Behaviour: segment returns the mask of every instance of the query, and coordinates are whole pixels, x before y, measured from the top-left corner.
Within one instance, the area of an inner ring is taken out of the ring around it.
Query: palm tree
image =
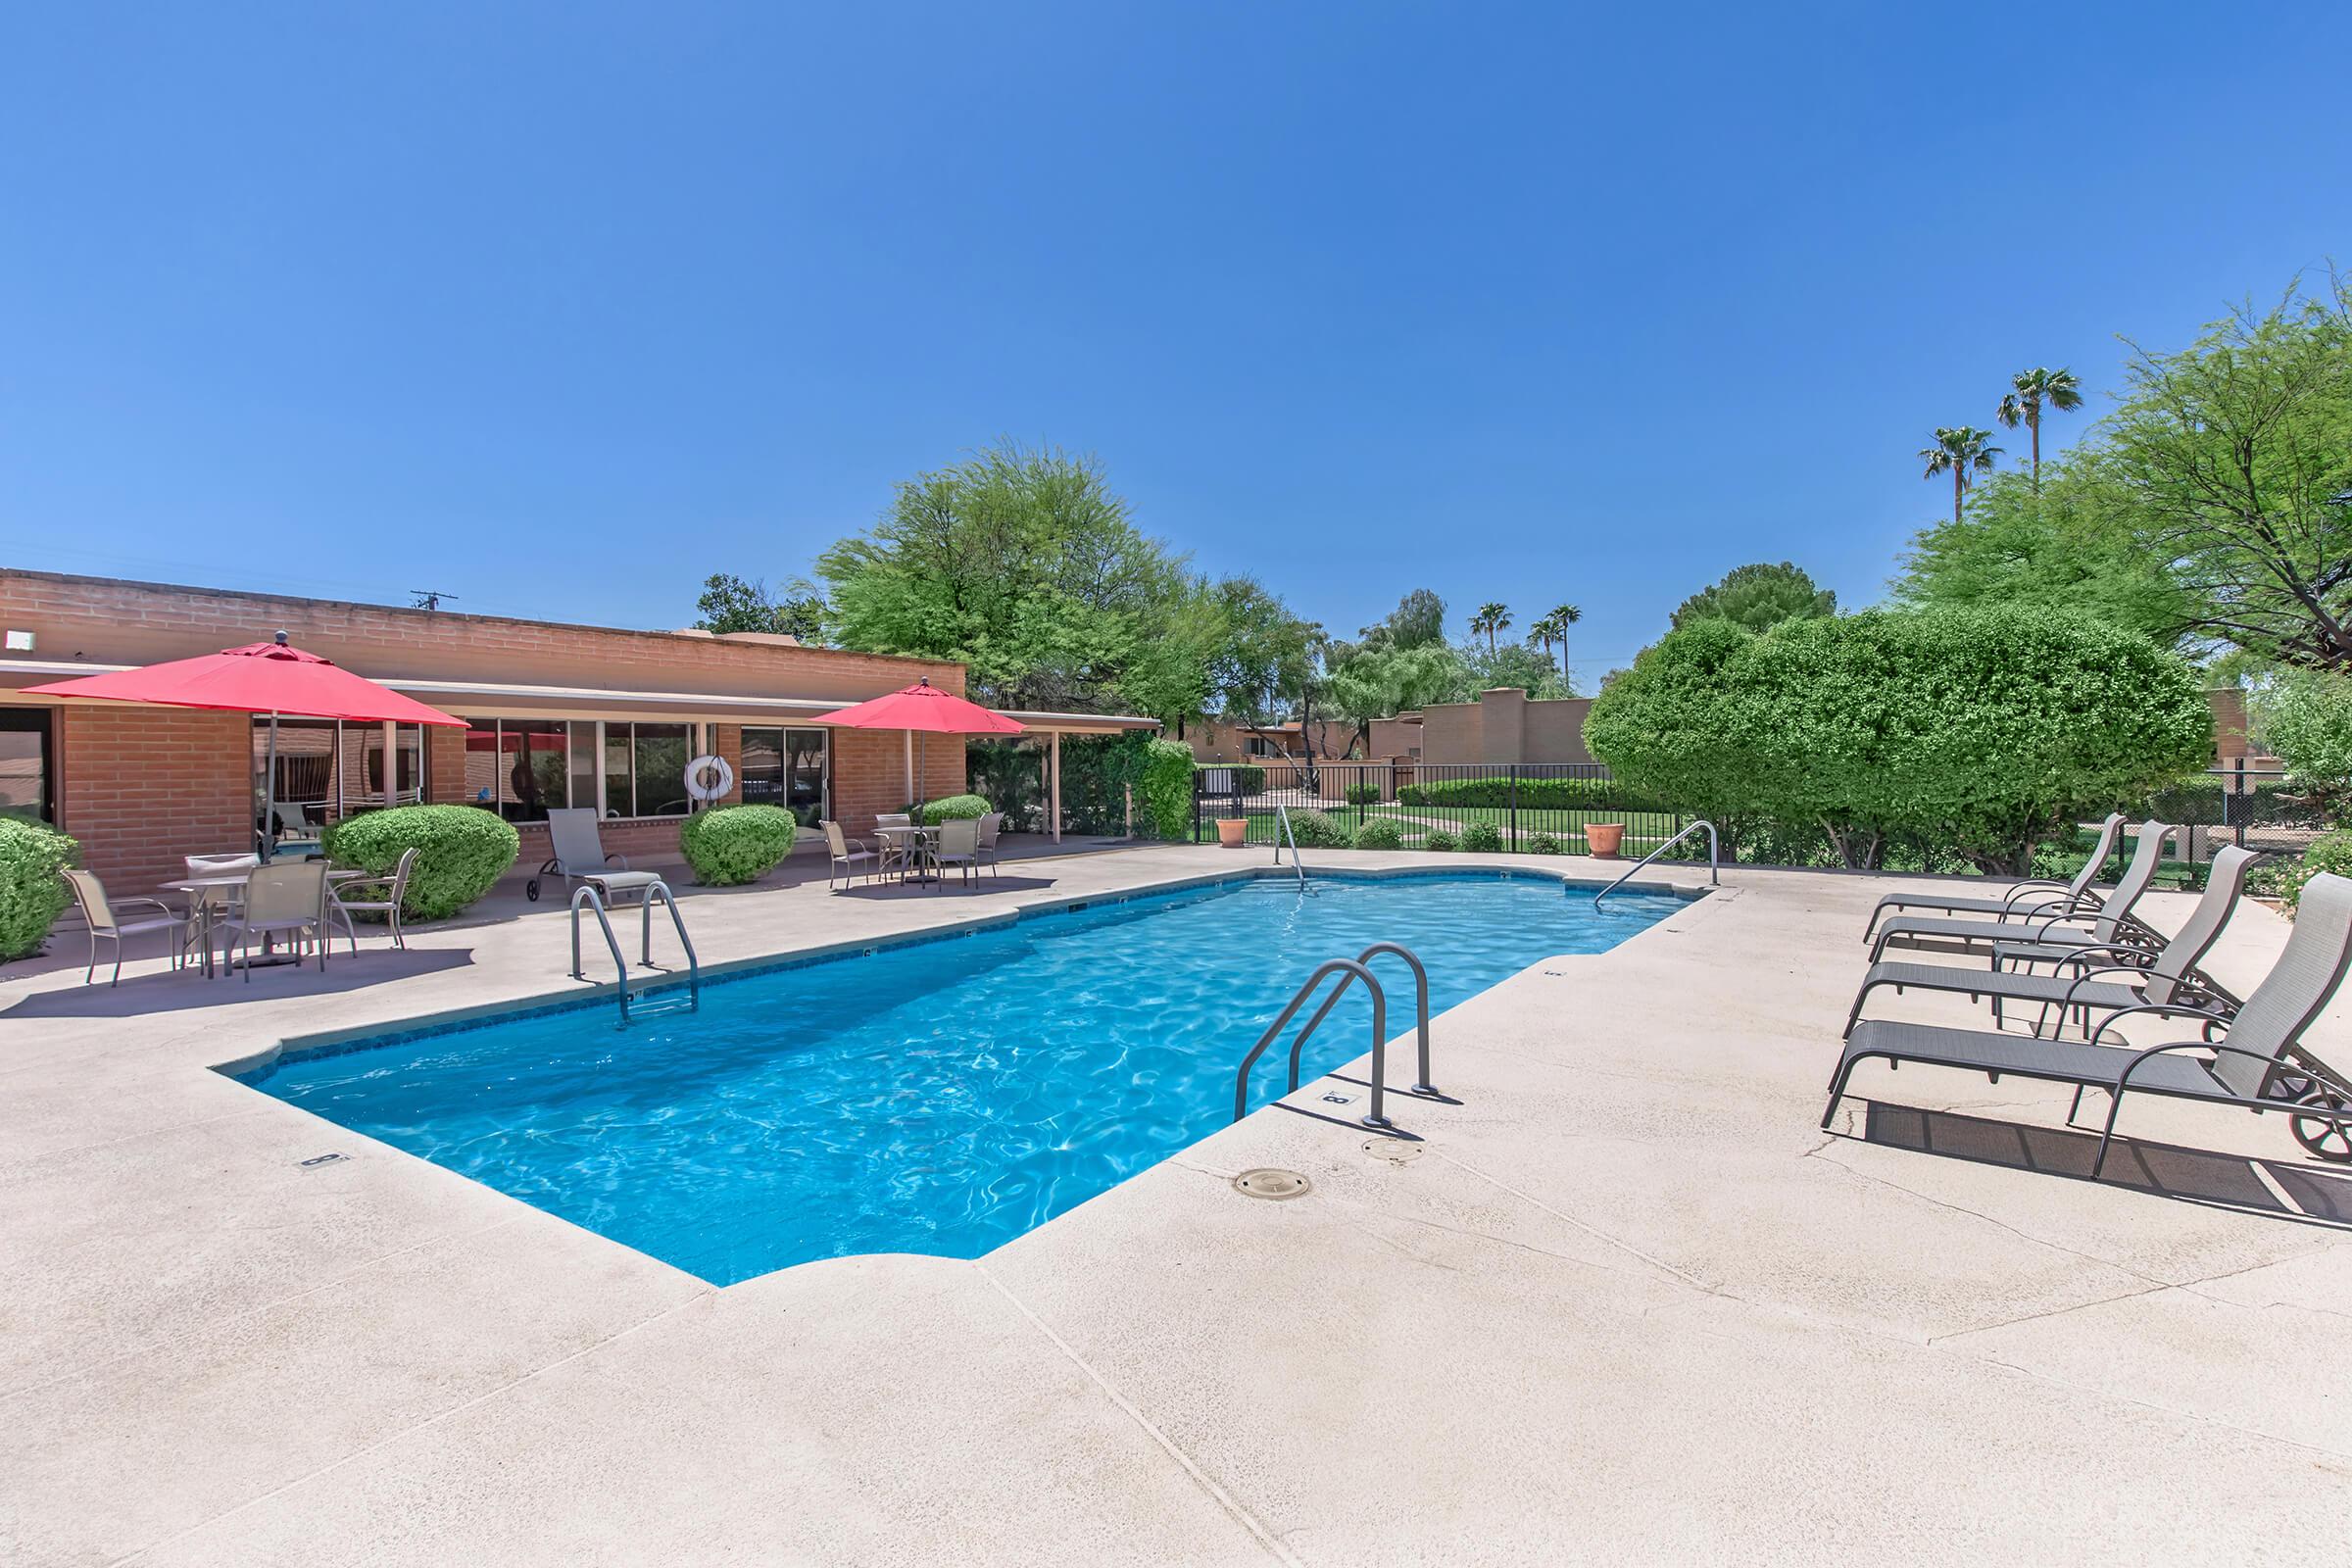
[[[1470,625],[1473,636],[1483,633],[1489,637],[1491,656],[1495,650],[1495,640],[1499,631],[1510,628],[1512,621],[1511,614],[1506,605],[1491,602],[1481,606],[1471,619]]]
[[[1938,427],[1935,433],[1936,444],[1919,452],[1925,464],[1924,478],[1933,478],[1948,471],[1953,475],[1954,522],[1961,521],[1964,494],[1974,474],[1990,471],[2002,450],[1989,444],[1991,431],[1966,425],[1958,427]]]
[[[1555,637],[1562,651],[1561,664],[1564,690],[1573,691],[1573,683],[1569,673],[1569,661],[1567,656],[1568,628],[1581,620],[1581,610],[1573,604],[1563,604],[1554,608],[1545,618],[1553,623]]]
[[[2002,398],[1995,415],[2003,425],[2014,430],[2022,421],[2031,433],[2033,487],[2038,491],[2039,428],[2044,405],[2056,411],[2070,411],[2079,408],[2082,401],[2078,379],[2066,368],[2035,368],[2013,375],[2013,391]]]

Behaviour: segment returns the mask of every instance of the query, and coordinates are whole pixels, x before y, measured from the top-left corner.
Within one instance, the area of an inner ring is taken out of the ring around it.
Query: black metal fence
[[[1194,838],[1201,843],[1218,841],[1217,821],[1242,820],[1247,842],[1269,845],[1275,841],[1277,808],[1287,808],[1302,843],[1328,831],[1351,842],[1371,823],[1394,823],[1400,848],[1425,848],[1433,835],[1445,835],[1457,847],[1473,847],[1492,834],[1494,848],[1510,852],[1585,853],[1588,825],[1616,824],[1623,828],[1622,853],[1638,857],[1665,842],[1691,819],[1686,814],[1625,794],[1600,764],[1435,764],[1404,762],[1305,761],[1269,759],[1243,763],[1201,765],[1195,772]],[[1298,826],[1302,812],[1318,812],[1325,822]]]

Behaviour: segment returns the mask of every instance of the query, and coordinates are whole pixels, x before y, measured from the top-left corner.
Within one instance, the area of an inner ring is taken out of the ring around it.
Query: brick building
[[[523,834],[522,864],[544,860],[549,808],[591,805],[603,812],[606,849],[655,860],[676,857],[687,760],[708,753],[726,759],[736,775],[731,800],[770,803],[866,831],[876,813],[965,788],[964,747],[958,738],[825,727],[826,713],[926,678],[960,695],[965,671],[956,663],[819,649],[772,635],[626,630],[0,568],[0,809],[46,817],[81,841],[87,865],[131,890],[181,874],[184,855],[246,851],[263,831],[290,841],[356,809],[394,802],[470,804],[501,812]],[[276,823],[260,822],[267,722],[240,713],[21,697],[22,687],[266,641],[282,629],[291,643],[469,722],[467,731],[281,719],[273,798],[287,805]],[[1012,712],[1036,737],[1049,798],[1060,734],[1106,734],[1152,723],[1136,717]]]

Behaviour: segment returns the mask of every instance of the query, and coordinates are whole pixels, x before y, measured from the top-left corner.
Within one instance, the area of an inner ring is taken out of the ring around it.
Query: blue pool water
[[[888,1250],[974,1258],[1228,1124],[1238,1060],[1316,963],[1390,938],[1414,948],[1428,967],[1435,1012],[1551,955],[1600,953],[1682,906],[1671,895],[1619,893],[1596,914],[1591,892],[1545,877],[1487,872],[1379,879],[1318,876],[1310,895],[1286,880],[1242,881],[1029,917],[982,932],[744,975],[705,986],[700,1012],[669,1012],[618,1029],[612,1004],[525,1015],[283,1062],[248,1078],[270,1095],[429,1159],[721,1286],[810,1259]],[[1367,1049],[1369,1001],[1357,986],[1308,1045],[1302,1083]],[[1413,991],[1401,961],[1380,958],[1393,1034],[1410,1030]],[[1285,1042],[1258,1064],[1253,1105],[1281,1092]],[[1390,1062],[1392,1085],[1413,1080],[1410,1048]],[[1390,1115],[1409,1127],[1413,1101],[1392,1098]],[[1446,1086],[1442,1042],[1434,1078]]]

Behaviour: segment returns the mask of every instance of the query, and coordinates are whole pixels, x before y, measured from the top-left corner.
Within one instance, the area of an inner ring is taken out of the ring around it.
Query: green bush
[[[1449,831],[1436,830],[1428,833],[1423,839],[1422,848],[1431,852],[1449,853],[1455,851],[1457,847],[1456,839]]]
[[[1182,842],[1191,831],[1193,810],[1194,761],[1190,749],[1181,742],[1156,737],[1146,744],[1138,803],[1143,811],[1139,826],[1154,838],[1170,842]]]
[[[1348,848],[1352,840],[1348,831],[1326,813],[1312,808],[1289,812],[1292,838],[1299,848]]]
[[[738,805],[700,811],[684,819],[680,832],[680,848],[701,884],[719,886],[748,884],[764,875],[789,855],[798,837],[799,821],[789,809],[767,805]]]
[[[321,851],[334,864],[388,876],[394,869],[404,850],[417,849],[402,910],[407,919],[427,920],[452,915],[482,897],[516,859],[520,842],[514,827],[491,811],[472,806],[419,805],[366,811],[328,825],[321,841]]]
[[[1382,798],[1380,786],[1369,782],[1349,783],[1345,790],[1345,799],[1348,804],[1360,807],[1379,804]]]
[[[2252,697],[2250,717],[2255,738],[2281,760],[2290,790],[2322,807],[2339,810],[2352,801],[2352,679],[2333,671],[2299,670],[2278,673]]]
[[[1461,847],[1464,852],[1489,854],[1500,852],[1504,846],[1500,827],[1492,822],[1480,821],[1469,825],[1461,835]]]
[[[11,816],[0,816],[0,959],[13,959],[37,952],[53,923],[72,899],[60,872],[78,858],[78,842],[41,822]]]
[[[976,819],[990,813],[993,808],[986,799],[977,795],[966,794],[947,797],[927,803],[922,807],[920,820],[923,825],[932,826],[951,820]]]
[[[2341,876],[2352,876],[2352,829],[2341,829],[2322,836],[2311,845],[2301,862],[2289,868],[2278,879],[2277,896],[2290,908],[2298,907],[2301,891],[2315,875],[2326,872]]]
[[[1788,621],[1758,636],[1723,620],[1698,620],[1667,634],[1595,700],[1586,725],[1586,742],[1625,785],[1713,819],[1736,853],[1772,823],[1794,836],[1826,834],[1838,863],[1884,866],[1896,849],[1927,863],[1950,856],[1985,871],[2022,874],[2040,839],[2198,772],[2211,753],[2211,712],[2194,670],[2145,638],[2090,618],[2012,605],[1884,612]]]
[[[1560,855],[1566,853],[1564,843],[1558,836],[1546,831],[1539,831],[1531,836],[1526,845],[1526,852],[1541,855]]]
[[[1674,806],[1627,790],[1613,779],[1602,777],[1522,777],[1514,781],[1505,775],[1439,780],[1402,786],[1396,792],[1399,804],[1420,807],[1507,808],[1515,802],[1520,809],[1669,811]]]
[[[1353,848],[1361,850],[1397,850],[1403,847],[1402,827],[1395,819],[1375,817],[1366,821],[1357,828],[1353,837]]]

